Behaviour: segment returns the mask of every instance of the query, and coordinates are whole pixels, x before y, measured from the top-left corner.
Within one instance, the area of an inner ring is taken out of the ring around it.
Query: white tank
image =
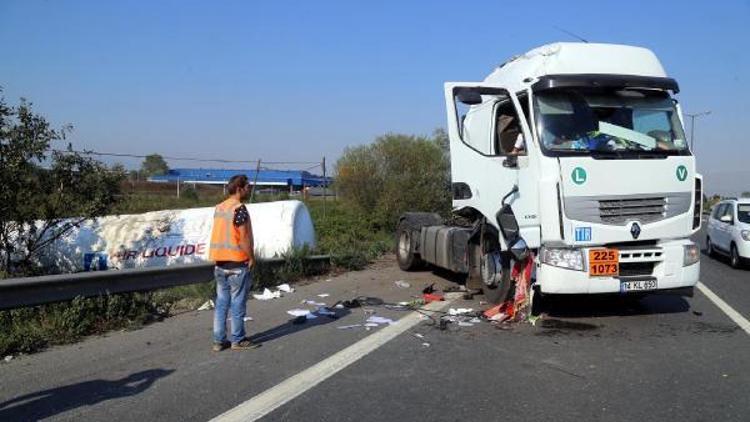
[[[63,272],[68,272],[145,267],[154,267],[190,263],[207,262],[214,207],[179,210],[167,210],[131,215],[108,216],[88,221],[56,241],[42,258],[42,263]],[[252,221],[256,259],[277,257],[295,248],[315,247],[315,233],[311,217],[305,205],[301,201],[292,200],[252,204],[246,204]]]

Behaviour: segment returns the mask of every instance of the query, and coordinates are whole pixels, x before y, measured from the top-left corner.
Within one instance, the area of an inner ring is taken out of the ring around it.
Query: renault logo
[[[641,232],[641,229],[638,223],[636,222],[634,222],[631,227],[630,232],[633,238],[633,239],[637,239],[639,236]]]

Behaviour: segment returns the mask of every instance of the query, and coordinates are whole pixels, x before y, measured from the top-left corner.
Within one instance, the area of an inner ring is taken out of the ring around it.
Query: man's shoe
[[[212,351],[215,352],[219,352],[229,347],[229,343],[228,342],[224,342],[218,343],[214,342],[212,346]]]
[[[239,351],[244,350],[254,349],[255,348],[260,347],[260,345],[252,342],[250,339],[246,338],[239,342],[231,344],[231,350]]]

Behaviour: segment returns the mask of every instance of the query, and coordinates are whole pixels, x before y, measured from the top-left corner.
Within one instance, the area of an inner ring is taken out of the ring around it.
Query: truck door
[[[470,207],[479,211],[496,227],[495,215],[501,207],[501,199],[517,185],[519,191],[506,201],[511,205],[518,221],[521,235],[532,248],[539,246],[540,240],[538,213],[538,196],[533,157],[534,148],[526,115],[516,95],[504,88],[473,83],[446,83],[445,90],[451,157],[451,173],[454,186],[454,209]],[[457,183],[464,189],[457,195]]]

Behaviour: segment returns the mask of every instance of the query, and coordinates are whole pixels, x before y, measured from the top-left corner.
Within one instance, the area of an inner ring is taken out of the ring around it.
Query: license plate
[[[619,252],[617,249],[605,248],[599,249],[591,249],[588,254],[589,268],[589,275],[593,277],[610,277],[619,275]]]
[[[620,292],[643,291],[653,290],[657,289],[657,280],[636,280],[634,281],[625,281],[621,282],[620,287]]]

